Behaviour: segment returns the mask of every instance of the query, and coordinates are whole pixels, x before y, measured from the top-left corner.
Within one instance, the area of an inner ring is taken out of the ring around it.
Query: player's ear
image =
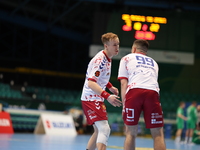
[[[104,44],[104,48],[107,49],[108,48],[107,44]]]
[[[133,46],[131,52],[134,53],[136,52],[136,47]]]

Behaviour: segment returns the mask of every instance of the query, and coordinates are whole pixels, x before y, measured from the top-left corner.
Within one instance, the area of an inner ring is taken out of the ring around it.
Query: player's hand
[[[108,102],[115,107],[120,107],[122,104],[122,102],[118,99],[119,97],[115,95],[110,95],[107,99]]]
[[[118,95],[119,93],[118,89],[116,87],[112,86],[113,87],[109,88],[110,92],[111,92],[115,95]]]

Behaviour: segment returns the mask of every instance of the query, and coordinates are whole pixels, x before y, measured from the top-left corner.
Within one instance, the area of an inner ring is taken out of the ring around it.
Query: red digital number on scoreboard
[[[133,36],[137,39],[154,40],[155,40],[156,35],[152,32],[159,32],[160,26],[160,24],[167,24],[167,19],[164,17],[160,17],[146,16],[136,15],[122,14],[122,21],[123,19],[125,23],[126,24],[122,26],[122,30],[125,31],[130,31],[135,30],[135,35]]]

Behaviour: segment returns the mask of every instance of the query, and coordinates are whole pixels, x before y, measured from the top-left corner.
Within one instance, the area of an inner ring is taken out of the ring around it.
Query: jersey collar
[[[111,60],[106,54],[104,50],[103,52],[109,62],[111,62]]]
[[[145,53],[139,52],[134,52],[138,54],[147,55]]]

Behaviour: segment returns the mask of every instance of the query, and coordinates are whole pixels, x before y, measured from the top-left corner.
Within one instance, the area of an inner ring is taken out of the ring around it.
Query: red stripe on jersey
[[[126,77],[118,77],[118,80],[125,79],[129,80],[128,79],[127,77]]]
[[[89,78],[87,79],[95,82],[98,82],[96,80],[92,78]]]
[[[109,62],[111,62],[111,60],[106,54],[104,50],[103,52]]]

